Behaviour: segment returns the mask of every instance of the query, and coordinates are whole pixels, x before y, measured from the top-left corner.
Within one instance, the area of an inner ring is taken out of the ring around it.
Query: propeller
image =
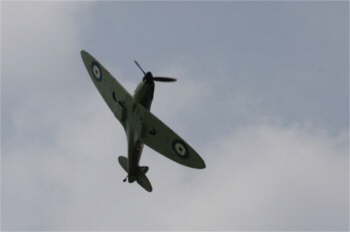
[[[167,77],[153,77],[154,82],[155,81],[162,82],[174,82],[177,80],[175,78]]]
[[[175,78],[167,77],[158,77],[160,76],[153,77],[153,74],[150,72],[148,72],[146,73],[139,63],[135,60],[134,61],[136,65],[142,72],[145,76],[144,78],[149,79],[153,80],[151,81],[164,82],[175,82],[176,80]]]
[[[146,73],[140,65],[135,59],[134,61],[138,68],[142,71],[145,76],[146,74]]]

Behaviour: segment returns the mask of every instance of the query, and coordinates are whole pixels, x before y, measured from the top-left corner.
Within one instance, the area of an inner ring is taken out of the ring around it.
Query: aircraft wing
[[[185,166],[201,169],[205,168],[205,164],[203,160],[194,149],[172,130],[161,121],[149,111],[142,106],[138,105],[140,111],[141,119],[143,122],[142,142],[154,150],[158,152],[168,158]]]
[[[121,123],[125,130],[126,124],[126,114],[131,106],[133,101],[132,97],[123,87],[92,55],[82,49],[81,56],[86,68],[92,80],[96,87],[115,116]]]

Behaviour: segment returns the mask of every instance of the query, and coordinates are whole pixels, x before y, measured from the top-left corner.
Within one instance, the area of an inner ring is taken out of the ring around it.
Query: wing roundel
[[[173,151],[179,156],[183,158],[186,158],[188,155],[188,151],[187,147],[184,142],[183,142],[180,140],[174,140],[172,144]]]
[[[93,75],[93,76],[97,81],[101,81],[102,79],[102,71],[100,65],[95,61],[94,60],[91,64],[91,71]]]

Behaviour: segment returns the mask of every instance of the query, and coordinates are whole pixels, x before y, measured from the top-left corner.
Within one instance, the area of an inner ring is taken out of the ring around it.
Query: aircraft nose
[[[153,76],[151,72],[147,72],[144,77],[143,80],[147,81],[148,82],[152,82],[153,80]]]

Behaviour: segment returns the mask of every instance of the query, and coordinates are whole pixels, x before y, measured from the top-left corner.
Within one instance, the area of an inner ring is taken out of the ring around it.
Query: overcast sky
[[[347,2],[301,2],[223,2],[219,3],[161,2],[64,2],[60,3],[28,2],[2,2],[1,122],[2,126],[1,199],[2,229],[35,230],[94,230],[155,229],[298,230],[345,230],[349,225],[349,164],[348,117],[349,11]],[[206,162],[207,169],[198,170],[180,166],[146,147],[140,164],[150,166],[148,176],[155,190],[149,194],[137,185],[121,182],[126,175],[118,163],[116,157],[127,154],[126,138],[123,130],[93,85],[80,57],[80,49],[85,49],[94,56],[132,93],[143,75],[132,62],[136,58],[144,68],[155,74],[179,78],[177,83],[157,83],[152,111],[194,147]]]

